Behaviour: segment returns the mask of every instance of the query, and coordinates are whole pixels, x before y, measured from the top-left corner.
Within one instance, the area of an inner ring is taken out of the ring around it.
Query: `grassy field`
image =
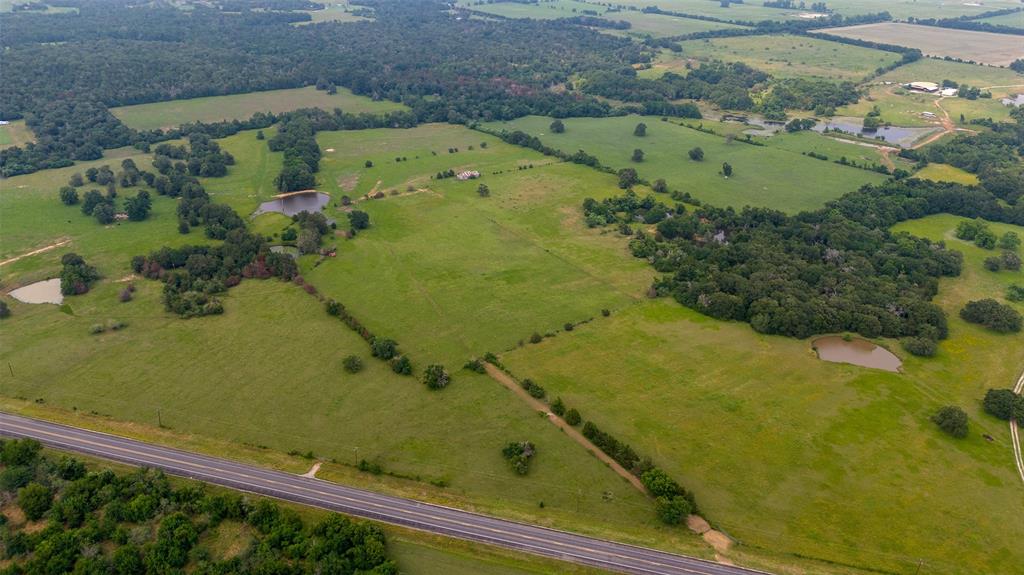
[[[584,11],[600,13],[605,13],[606,7],[574,0],[544,0],[535,4],[530,4],[511,2],[483,3],[479,4],[469,1],[463,1],[457,2],[461,7],[484,13],[510,18],[557,19],[584,15]]]
[[[915,177],[934,181],[946,181],[959,183],[967,185],[978,185],[978,180],[977,176],[963,170],[947,164],[938,164],[932,163],[914,174]]]
[[[819,30],[821,32],[851,38],[904,46],[920,49],[925,55],[941,57],[948,56],[998,66],[1005,66],[1021,56],[1020,40],[1018,36],[1011,35],[934,27],[892,22],[885,22]]]
[[[1024,503],[1024,493],[1013,468],[1007,426],[981,412],[980,400],[988,387],[1010,386],[1024,365],[1024,334],[998,335],[959,320],[956,313],[969,298],[1000,297],[1007,283],[1024,281],[1024,273],[993,274],[982,269],[981,260],[991,253],[950,238],[958,218],[938,216],[899,225],[899,229],[946,241],[965,253],[964,275],[943,281],[937,301],[950,315],[951,335],[933,360],[907,356],[895,342],[884,342],[905,360],[901,374],[817,361],[809,341],[759,335],[745,325],[712,320],[667,300],[645,302],[554,339],[505,354],[502,359],[518,377],[531,377],[608,431],[648,454],[693,488],[702,506],[721,528],[748,546],[779,550],[897,573],[913,573],[921,560],[925,573],[1014,572],[1024,559],[1016,534],[1024,531],[1024,518],[1017,512]],[[957,403],[971,415],[971,434],[960,442],[944,436],[927,419],[940,405]],[[1011,226],[992,226],[999,234]]]
[[[883,177],[879,174],[804,157],[798,153],[769,146],[754,146],[737,142],[728,143],[724,138],[673,124],[660,122],[658,118],[630,116],[602,119],[569,119],[565,121],[566,131],[561,134],[548,134],[550,118],[528,117],[506,123],[489,124],[492,129],[518,129],[541,137],[545,144],[568,151],[582,148],[596,156],[605,164],[617,168],[634,167],[640,175],[651,180],[664,177],[671,189],[678,189],[712,205],[741,207],[745,205],[765,206],[792,212],[819,207],[827,201],[858,188],[865,183],[882,181]],[[699,146],[705,151],[704,162],[692,162],[687,157],[687,150]],[[648,126],[646,138],[632,136],[635,125],[641,120]],[[629,161],[635,147],[645,151],[645,161],[639,164]],[[730,163],[734,170],[733,176],[727,179],[718,174],[724,161]]]
[[[742,27],[731,24],[688,18],[684,18],[665,15],[644,13],[636,11],[619,11],[606,14],[606,19],[626,21],[631,24],[630,29],[624,31],[614,30],[601,30],[611,33],[623,33],[631,35],[649,35],[656,38],[677,36],[713,30],[730,29],[738,29]]]
[[[322,22],[355,22],[368,20],[368,18],[352,14],[354,8],[347,0],[325,0],[319,3],[325,4],[325,9],[309,11],[312,19],[309,23],[297,23],[297,25],[303,25]],[[364,7],[354,7],[368,9]]]
[[[403,105],[388,101],[374,101],[368,98],[354,95],[346,89],[338,87],[338,94],[330,95],[313,87],[275,90],[242,94],[169,101],[112,108],[111,112],[128,126],[139,130],[174,127],[184,123],[197,121],[208,122],[236,119],[246,119],[256,112],[268,112],[279,113],[305,107],[317,107],[330,110],[336,107],[351,113],[368,112],[373,113],[404,109]]]
[[[730,21],[754,22],[766,20],[783,20],[798,19],[802,11],[765,7],[760,3],[755,2],[743,3],[731,3],[726,7],[722,7],[720,2],[714,2],[707,0],[620,0],[614,3],[628,8],[639,10],[645,7],[655,6],[665,11],[674,12],[683,14],[705,16]]]
[[[814,152],[825,155],[831,160],[836,160],[844,156],[848,159],[859,164],[864,163],[870,164],[877,163],[883,163],[883,159],[877,148],[861,145],[847,141],[841,141],[808,131],[793,133],[780,133],[762,140],[766,145],[798,153]],[[898,162],[898,166],[908,170],[912,165],[894,157],[894,161]]]
[[[4,125],[0,126],[0,149],[16,146],[22,146],[27,143],[34,141],[34,136],[30,129],[26,126],[24,120],[16,120]]]
[[[996,25],[1007,26],[1017,28],[1024,28],[1024,12],[1018,12],[1014,13],[977,19],[976,21]]]
[[[861,80],[878,68],[892,64],[900,58],[897,54],[806,37],[790,36],[747,36],[728,38],[692,40],[682,43],[683,51],[680,57],[693,58],[705,60],[740,61],[778,77],[809,77],[836,80]]]
[[[961,16],[978,14],[989,11],[1015,7],[1017,3],[1013,0],[988,0],[976,2],[967,1],[953,2],[942,0],[834,0],[827,3],[829,8],[843,15],[851,15],[882,12],[887,11],[896,19],[904,20],[909,17],[922,18],[952,18]]]

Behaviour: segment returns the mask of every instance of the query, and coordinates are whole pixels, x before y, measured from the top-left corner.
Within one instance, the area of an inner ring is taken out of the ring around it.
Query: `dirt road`
[[[485,363],[486,371],[491,377],[516,394],[529,405],[536,410],[545,413],[548,419],[562,430],[572,439],[589,451],[596,457],[607,465],[614,471],[643,493],[647,493],[646,489],[639,479],[602,451],[576,429],[567,423],[560,417],[550,412],[547,404],[533,397],[522,388],[516,380],[506,373],[490,363]]]
[[[0,266],[6,265],[17,261],[24,258],[43,253],[64,245],[70,243],[71,239],[66,239],[49,245],[3,261],[0,261]]]
[[[1014,453],[1016,467],[1023,482],[1024,480],[1024,455],[1022,455],[1022,448],[1019,435],[1018,422],[1012,419],[1010,422],[1011,440]],[[1016,394],[1021,395],[1024,390],[1024,373],[1022,373],[1013,390]]]

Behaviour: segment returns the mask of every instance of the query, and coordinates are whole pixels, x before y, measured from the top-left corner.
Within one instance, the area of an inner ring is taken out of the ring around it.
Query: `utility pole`
[[[163,428],[162,421],[162,416],[161,411],[158,407],[158,426],[161,428]]]

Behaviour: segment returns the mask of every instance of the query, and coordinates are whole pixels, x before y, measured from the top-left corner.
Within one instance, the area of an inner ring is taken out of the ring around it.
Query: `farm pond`
[[[854,338],[848,340],[841,336],[826,336],[814,340],[812,345],[820,359],[831,362],[844,363],[873,368],[894,372],[898,372],[901,365],[901,360],[891,352],[866,340]]]
[[[271,212],[276,212],[290,217],[304,211],[312,213],[318,212],[330,201],[330,196],[325,193],[313,191],[287,194],[262,203],[253,215],[258,215]]]
[[[14,290],[10,292],[10,296],[24,303],[35,304],[49,303],[52,304],[61,304],[63,300],[63,296],[61,292],[61,279],[55,278],[30,284]]]
[[[911,127],[885,126],[874,129],[864,129],[862,120],[858,118],[837,117],[830,120],[818,123],[812,129],[818,132],[823,132],[826,128],[832,131],[839,131],[850,134],[858,135],[865,138],[880,139],[888,143],[906,147],[911,145],[916,141],[939,130],[937,127]]]

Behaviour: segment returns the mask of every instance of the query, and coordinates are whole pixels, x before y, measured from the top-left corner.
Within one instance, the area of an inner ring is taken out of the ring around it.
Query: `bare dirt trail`
[[[560,428],[572,439],[589,451],[596,457],[607,465],[614,471],[629,482],[640,491],[646,494],[647,490],[639,479],[602,451],[572,426],[550,411],[547,404],[529,395],[514,378],[490,363],[485,363],[486,372],[495,380],[516,394],[531,407],[538,411],[545,413],[549,421]]]
[[[918,149],[939,139],[951,133],[955,133],[956,129],[954,123],[950,118],[948,112],[941,106],[941,102],[945,97],[939,97],[934,101],[934,105],[940,110],[941,114],[939,117],[940,123],[942,124],[943,130],[932,135],[922,141],[911,146],[911,149]]]
[[[0,267],[17,261],[21,259],[42,253],[58,248],[71,242],[71,239],[65,239],[49,245],[6,260],[0,261]]]
[[[1024,454],[1022,454],[1022,448],[1019,435],[1018,422],[1012,418],[1009,423],[1011,434],[1011,439],[1017,470],[1023,482],[1024,480]],[[1016,394],[1021,395],[1024,390],[1024,373],[1022,373],[1013,390]]]

